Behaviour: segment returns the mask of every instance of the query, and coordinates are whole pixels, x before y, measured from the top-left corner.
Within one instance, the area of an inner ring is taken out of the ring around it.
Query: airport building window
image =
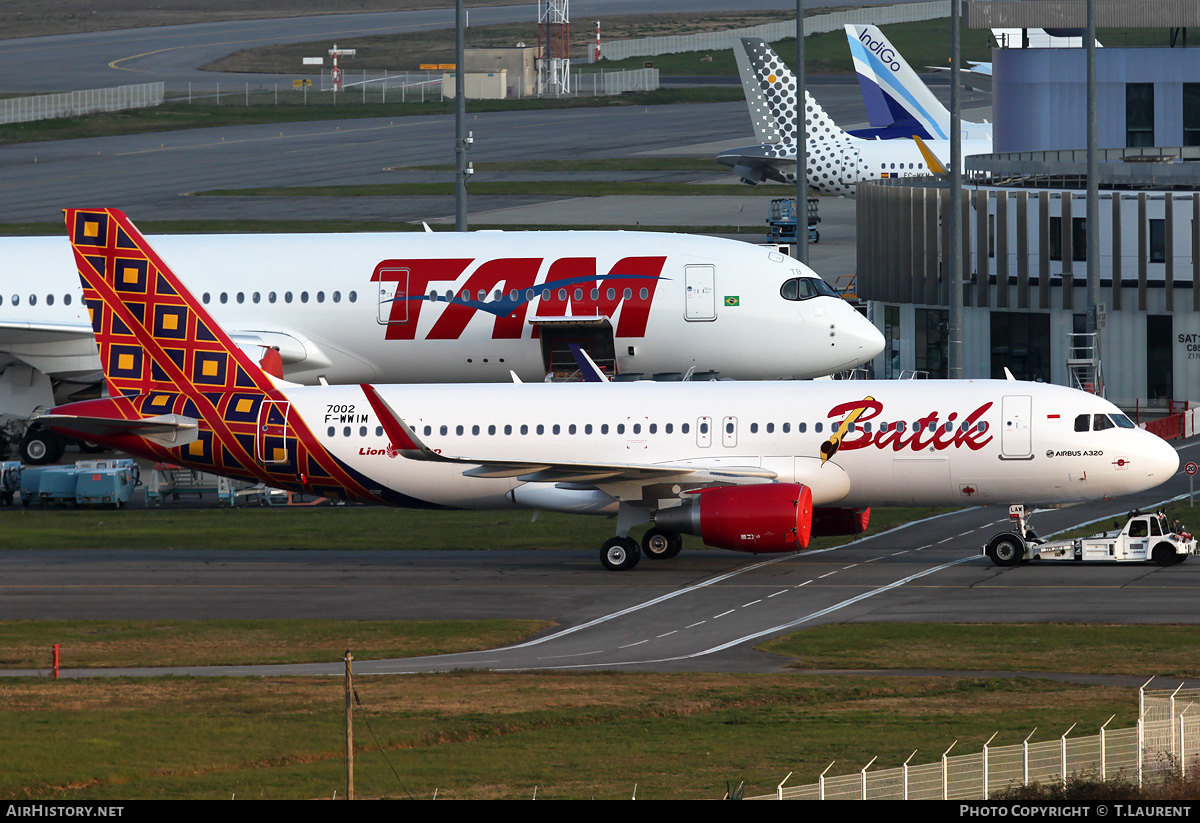
[[[1200,83],[1183,83],[1182,100],[1183,132],[1183,146],[1200,146]]]
[[[1154,83],[1126,83],[1126,147],[1150,147],[1154,145]]]
[[[1166,255],[1165,248],[1165,219],[1149,219],[1149,262],[1154,263],[1161,263],[1165,262]]]
[[[1086,237],[1086,218],[1078,217],[1072,219],[1072,235],[1071,239],[1072,251],[1072,261],[1085,261],[1087,244]],[[1063,260],[1061,224],[1061,217],[1050,217],[1049,238],[1050,260]]]
[[[1046,313],[1023,313],[994,311],[990,317],[991,357],[991,375],[993,379],[1005,379],[1004,370],[1007,366],[1017,380],[1041,380],[1048,383],[1050,376],[1050,316]]]

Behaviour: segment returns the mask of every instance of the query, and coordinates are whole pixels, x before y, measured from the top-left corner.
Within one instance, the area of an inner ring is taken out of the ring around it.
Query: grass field
[[[1076,734],[1092,734],[1113,714],[1112,729],[1136,722],[1137,690],[1016,679],[817,677],[794,674],[505,673],[459,672],[451,674],[356,678],[356,785],[360,797],[466,798],[543,798],[629,798],[636,791],[640,799],[715,798],[744,780],[747,795],[767,793],[791,771],[790,784],[810,782],[834,760],[836,773],[851,773],[878,755],[874,769],[897,766],[916,748],[919,762],[932,761],[956,739],[956,753],[975,752],[996,731],[992,746],[1018,743],[1037,727],[1036,740],[1053,739],[1076,722]],[[198,798],[327,798],[342,790],[343,687],[338,678],[251,678],[55,681],[29,678],[0,681],[0,700],[22,710],[1,712],[0,797],[58,799]],[[931,627],[929,637],[946,651],[941,664],[963,669],[989,666],[1000,651],[980,627]],[[879,647],[893,640],[886,626],[828,627],[823,645]],[[1055,636],[1068,645],[1080,626],[1021,626],[1031,642]],[[1136,651],[1141,638],[1116,634],[1107,651],[1117,661]]]

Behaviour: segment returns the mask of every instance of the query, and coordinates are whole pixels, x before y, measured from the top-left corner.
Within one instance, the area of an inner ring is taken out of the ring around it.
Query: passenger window
[[[552,428],[552,432],[555,436],[556,435],[560,434],[560,425],[558,424],[554,424]]]
[[[545,430],[543,424],[538,424],[536,428],[536,435],[543,435]]]
[[[690,424],[686,423],[682,423],[680,429],[682,434],[688,434],[690,430]]]
[[[1090,415],[1086,414],[1081,414],[1076,417],[1074,427],[1075,432],[1086,432],[1090,430]]]
[[[616,434],[625,434],[625,424],[617,424]]]
[[[758,431],[758,424],[756,423],[751,423],[750,428],[750,432],[755,435]]]

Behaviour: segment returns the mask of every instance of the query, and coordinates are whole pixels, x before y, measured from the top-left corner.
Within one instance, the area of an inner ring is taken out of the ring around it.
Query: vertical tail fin
[[[169,385],[176,390],[267,392],[274,388],[269,378],[226,334],[158,256],[128,218],[118,209],[67,209],[66,222],[110,395],[140,395]]]
[[[914,134],[927,139],[948,139],[951,115],[880,30],[872,25],[846,25],[845,30],[870,120],[872,125],[881,126],[896,124],[908,127],[910,131],[904,135],[910,137]],[[879,110],[880,104],[886,106],[886,113]]]
[[[797,79],[783,61],[762,38],[741,38],[739,46],[734,50],[756,136],[761,143],[794,143],[797,94]],[[845,137],[845,133],[806,91],[806,133],[808,141]]]

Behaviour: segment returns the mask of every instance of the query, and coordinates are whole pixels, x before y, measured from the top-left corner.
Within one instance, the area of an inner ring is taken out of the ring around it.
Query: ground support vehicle
[[[797,236],[797,223],[795,209],[795,198],[779,198],[770,200],[767,221],[768,227],[767,242],[786,243],[795,243]],[[808,197],[807,205],[808,243],[819,243],[820,235],[816,227],[821,221],[818,213],[819,197]]]
[[[1189,554],[1197,554],[1197,541],[1181,524],[1170,524],[1163,512],[1145,513],[1138,511],[1130,513],[1123,528],[1089,537],[1052,541],[1043,541],[1029,528],[1023,505],[1010,506],[1010,518],[1015,530],[994,535],[983,548],[983,553],[997,565],[1012,566],[1030,560],[1053,560],[1087,562],[1154,562],[1162,567],[1185,561]]]

